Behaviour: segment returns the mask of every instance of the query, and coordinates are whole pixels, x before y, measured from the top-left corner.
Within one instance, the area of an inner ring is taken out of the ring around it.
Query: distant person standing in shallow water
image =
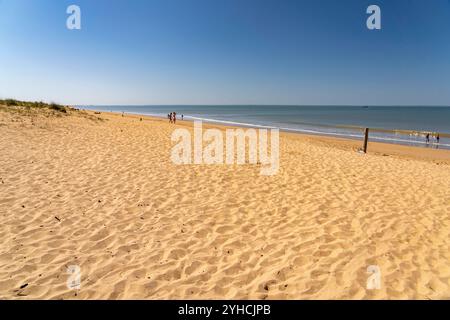
[[[181,119],[184,120],[184,115],[182,113]]]
[[[173,112],[173,123],[176,124],[176,112]]]
[[[426,143],[428,144],[430,141],[430,135],[428,132],[426,135]]]

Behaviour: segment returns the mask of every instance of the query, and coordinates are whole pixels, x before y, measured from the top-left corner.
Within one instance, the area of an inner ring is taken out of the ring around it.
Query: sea
[[[270,105],[157,105],[135,106],[120,105],[106,106],[92,105],[88,106],[77,106],[82,109],[101,111],[123,112],[132,114],[145,115],[167,118],[167,113],[176,112],[179,120],[183,114],[185,120],[200,120],[204,122],[247,127],[264,128],[277,128],[283,131],[329,136],[333,136],[351,139],[364,139],[364,128],[369,128],[369,141],[376,141],[388,143],[418,146],[417,147],[450,149],[450,106],[314,106]],[[425,140],[429,133],[429,143]],[[436,138],[439,133],[439,144]]]

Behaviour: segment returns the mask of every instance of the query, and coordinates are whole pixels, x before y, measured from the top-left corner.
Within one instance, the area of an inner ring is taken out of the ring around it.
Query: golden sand
[[[166,120],[114,114],[90,115],[104,120],[95,120],[76,114],[59,117],[29,116],[0,111],[0,298],[43,299],[186,299],[212,298],[220,299],[450,299],[450,151],[369,143],[369,154],[355,152],[362,142],[281,133],[280,138],[280,170],[276,176],[261,176],[258,165],[173,165],[170,159],[172,129],[193,126],[186,121],[172,126]],[[81,269],[81,290],[69,290],[66,284],[68,265],[79,265]],[[378,265],[381,272],[381,289],[367,291],[368,265]]]

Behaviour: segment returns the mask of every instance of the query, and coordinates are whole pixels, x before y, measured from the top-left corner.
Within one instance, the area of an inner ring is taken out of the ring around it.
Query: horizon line
[[[134,107],[157,106],[277,106],[308,107],[450,107],[450,105],[443,105],[405,104],[396,104],[388,105],[390,104],[376,105],[352,104],[70,104],[68,105],[83,106],[98,106],[105,107],[109,106],[113,107],[128,106]]]
[[[49,101],[27,99],[23,100],[16,98],[0,98],[0,100],[8,100],[8,99],[27,102],[38,102],[55,103],[68,106],[78,106],[83,107],[96,106],[105,107],[109,106],[114,107],[127,106],[134,107],[157,106],[225,106],[223,107],[230,106],[277,106],[286,107],[284,106],[293,107],[450,107],[450,104],[448,105],[428,104],[430,105],[420,104],[353,104],[272,104],[255,103],[247,104],[219,104],[210,103],[192,104],[193,103],[185,104],[181,103],[161,104],[97,104],[88,104],[66,103],[56,102],[51,100]]]

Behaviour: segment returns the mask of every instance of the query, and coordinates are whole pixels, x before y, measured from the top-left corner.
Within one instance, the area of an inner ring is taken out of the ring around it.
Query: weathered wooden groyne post
[[[369,128],[365,128],[364,133],[364,139],[363,152],[366,153],[367,153],[368,138],[369,134]]]

